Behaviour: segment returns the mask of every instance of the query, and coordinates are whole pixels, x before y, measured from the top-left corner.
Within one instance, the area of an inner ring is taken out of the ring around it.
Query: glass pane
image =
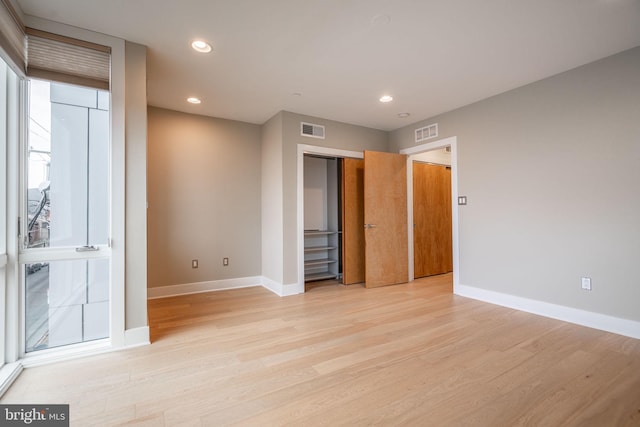
[[[4,208],[0,213],[0,254],[6,253],[6,236],[5,232],[6,222],[6,188],[7,167],[6,158],[7,149],[6,140],[8,132],[6,130],[9,124],[7,118],[7,113],[8,107],[15,108],[15,106],[8,106],[9,101],[7,94],[7,90],[9,86],[8,75],[12,71],[0,57],[0,202]]]
[[[25,265],[26,289],[26,352],[105,338],[109,337],[109,259],[94,259],[90,260],[56,261],[45,263],[34,263]]]
[[[108,207],[109,121],[108,102],[109,93],[92,89],[35,80],[30,81],[30,94],[27,207],[28,211],[28,248],[76,246],[106,244],[108,237]]]
[[[7,176],[7,151],[9,144],[16,143],[17,113],[18,108],[17,99],[19,81],[9,66],[0,57],[0,206],[0,258],[0,367],[4,365],[5,359],[5,340],[16,325],[13,324],[5,318],[7,299],[6,285],[7,281],[6,260],[5,256],[7,239],[6,229],[7,221],[7,187],[6,182]]]

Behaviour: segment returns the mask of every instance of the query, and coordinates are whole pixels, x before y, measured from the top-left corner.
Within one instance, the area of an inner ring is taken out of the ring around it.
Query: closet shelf
[[[336,231],[322,230],[305,230],[304,233],[305,237],[318,236],[323,236],[332,235],[337,233]]]
[[[305,274],[305,282],[315,281],[322,280],[334,279],[338,276],[336,274],[329,272],[321,272],[323,273],[319,273]]]
[[[336,249],[338,248],[334,246],[318,246],[316,247],[305,247],[304,250],[305,253],[314,252],[324,251]]]
[[[337,260],[328,258],[324,258],[326,259],[322,259],[306,260],[304,262],[304,266],[307,267],[313,266],[324,265],[337,262]]]

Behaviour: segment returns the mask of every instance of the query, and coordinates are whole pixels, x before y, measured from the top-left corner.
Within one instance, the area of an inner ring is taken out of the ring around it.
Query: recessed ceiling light
[[[410,113],[404,112],[402,112],[397,114],[397,116],[400,118],[406,118],[410,116]]]
[[[196,104],[200,104],[202,102],[199,98],[195,97],[190,97],[186,99],[189,103]]]
[[[383,103],[387,103],[392,101],[393,99],[393,97],[389,95],[383,95],[383,96],[379,98],[379,101]]]
[[[206,41],[200,40],[195,40],[191,43],[191,47],[198,52],[203,53],[208,53],[212,51],[212,47]]]

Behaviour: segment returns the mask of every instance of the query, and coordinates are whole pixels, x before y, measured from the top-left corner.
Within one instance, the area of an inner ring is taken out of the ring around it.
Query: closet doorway
[[[358,153],[312,146],[298,145],[298,233],[299,238],[298,279],[300,284],[316,280],[337,279],[346,284],[364,283],[366,287],[375,287],[409,282],[408,244],[407,185],[407,155],[369,151]],[[336,168],[338,172],[337,191],[334,177]],[[337,203],[330,194],[340,194]],[[311,169],[316,169],[319,173],[309,174]],[[337,169],[333,164],[337,160]]]
[[[345,245],[344,240],[345,233],[350,236],[354,235],[353,230],[362,231],[363,220],[356,218],[347,219],[347,226],[343,214],[345,201],[343,199],[344,190],[343,167],[344,160],[363,160],[363,152],[336,149],[311,145],[299,144],[297,160],[297,193],[298,285],[303,289],[314,282],[309,280],[332,280],[336,283],[343,283],[344,263],[345,258],[344,251],[346,247],[349,252],[354,254],[353,239]],[[305,182],[309,183],[315,181],[309,188],[305,188]],[[309,174],[309,166],[317,172]]]
[[[343,159],[305,154],[304,159],[304,272],[305,283],[329,280],[341,281],[342,271],[342,217],[341,213],[342,165]]]

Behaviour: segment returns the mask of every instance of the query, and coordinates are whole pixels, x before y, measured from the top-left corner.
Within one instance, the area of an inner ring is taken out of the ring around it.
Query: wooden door
[[[343,188],[342,195],[343,199],[342,208],[343,276],[343,284],[350,284],[361,283],[365,281],[365,241],[363,223],[364,225],[364,160],[345,158],[343,162],[343,173],[342,178]]]
[[[408,282],[407,189],[406,155],[364,151],[364,221],[368,226],[365,230],[365,282],[367,288]]]
[[[453,270],[452,257],[452,228],[451,205],[451,170],[444,166],[428,164],[414,161],[413,166],[414,257],[414,277],[416,278],[446,273]]]

